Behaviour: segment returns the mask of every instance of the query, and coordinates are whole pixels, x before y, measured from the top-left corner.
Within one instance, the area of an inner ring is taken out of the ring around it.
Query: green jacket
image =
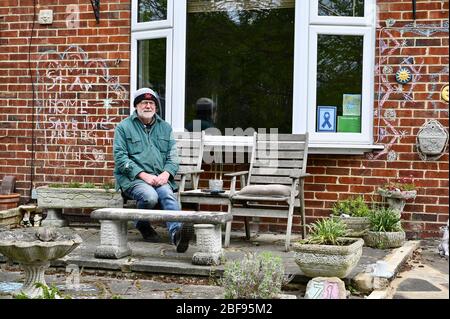
[[[113,152],[115,165],[114,174],[117,183],[116,187],[125,190],[135,185],[139,182],[137,175],[143,171],[150,174],[158,175],[165,171],[170,172],[169,184],[175,192],[178,188],[174,179],[179,167],[179,162],[177,152],[176,144],[171,126],[156,114],[156,121],[147,134],[145,126],[139,119],[135,111],[131,116],[121,122],[115,129],[114,144]]]

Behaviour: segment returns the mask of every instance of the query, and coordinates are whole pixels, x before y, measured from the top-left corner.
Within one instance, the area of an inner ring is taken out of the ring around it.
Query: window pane
[[[148,87],[156,91],[160,96],[162,110],[159,110],[159,115],[165,118],[165,102],[166,70],[166,38],[162,38],[160,39],[154,39],[138,41],[138,70],[137,89]]]
[[[147,22],[154,21],[167,20],[167,0],[138,0],[138,22]]]
[[[357,17],[364,17],[364,0],[319,0],[319,16],[336,16]]]
[[[361,109],[362,83],[363,47],[363,36],[341,35],[318,35],[317,86],[317,119],[316,132],[336,132],[361,133],[361,118],[362,114]],[[335,116],[332,109],[321,107],[331,107],[336,109]],[[364,116],[371,116],[369,113]]]
[[[294,21],[295,15],[294,0],[282,1],[256,1],[252,0],[240,1],[188,1],[187,34],[186,113],[186,129],[193,130],[193,119],[202,120],[202,130],[212,125],[225,133],[225,128],[278,128],[280,132],[292,133],[293,83],[294,32]]]

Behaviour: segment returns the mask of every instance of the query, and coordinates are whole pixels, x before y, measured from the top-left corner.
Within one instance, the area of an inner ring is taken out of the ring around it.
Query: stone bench
[[[222,254],[222,240],[221,225],[231,221],[232,217],[229,213],[223,212],[185,211],[151,210],[141,209],[111,208],[96,209],[91,214],[91,218],[99,220],[101,224],[100,241],[100,246],[95,250],[95,258],[118,259],[132,254],[127,239],[128,221],[142,220],[146,220],[150,222],[178,222],[194,224],[198,251],[193,255],[192,262],[197,265],[219,265]]]

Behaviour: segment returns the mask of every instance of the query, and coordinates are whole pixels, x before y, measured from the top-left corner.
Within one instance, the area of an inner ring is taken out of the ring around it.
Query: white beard
[[[147,124],[150,123],[155,115],[155,112],[153,111],[145,111],[139,112],[138,110],[138,116],[143,122]]]

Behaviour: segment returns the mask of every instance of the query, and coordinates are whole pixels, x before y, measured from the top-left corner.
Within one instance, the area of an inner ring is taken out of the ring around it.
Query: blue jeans
[[[158,187],[154,187],[142,181],[138,184],[124,191],[126,196],[137,201],[137,209],[152,209],[159,203],[162,210],[181,210],[176,197],[171,188],[168,184]],[[182,224],[178,222],[168,222],[166,223],[170,238],[174,243],[174,236],[176,231],[180,228]],[[150,225],[149,221],[135,221],[135,227],[137,223]]]

